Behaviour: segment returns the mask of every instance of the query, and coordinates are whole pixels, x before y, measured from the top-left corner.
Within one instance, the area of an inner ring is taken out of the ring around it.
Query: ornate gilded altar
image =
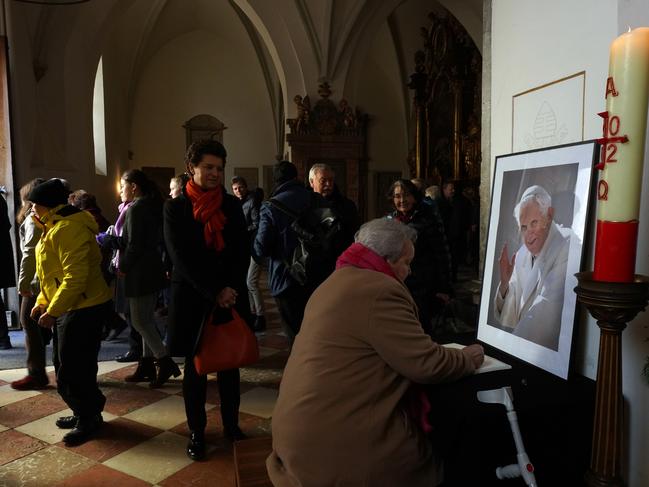
[[[430,13],[430,26],[422,29],[425,49],[415,52],[416,71],[410,77],[409,88],[414,91],[413,108],[414,127],[408,160],[411,175],[439,183],[446,180],[479,180],[481,159],[480,140],[481,100],[481,77],[482,61],[480,53],[464,28],[451,14]]]
[[[336,105],[330,98],[332,92],[327,82],[321,84],[318,93],[321,98],[312,106],[309,96],[296,95],[294,99],[297,109],[297,118],[287,120],[290,130],[287,139],[292,155],[292,161],[297,167],[300,178],[307,182],[308,172],[314,163],[325,163],[331,166],[336,174],[336,183],[343,194],[355,202],[362,216],[366,214],[366,183],[367,173],[366,134],[368,116],[360,112],[357,108],[351,107],[347,101],[343,99]]]

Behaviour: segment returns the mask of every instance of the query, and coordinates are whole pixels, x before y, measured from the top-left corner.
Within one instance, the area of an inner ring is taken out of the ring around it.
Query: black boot
[[[152,388],[157,388],[162,386],[171,376],[176,377],[180,376],[181,372],[177,365],[170,356],[166,356],[157,360],[158,369],[157,373],[157,377],[152,381],[148,384]]]
[[[257,315],[253,326],[253,331],[256,332],[261,332],[265,330],[266,328],[266,323],[265,316],[263,315]]]
[[[75,446],[80,445],[92,438],[95,434],[103,425],[103,419],[100,414],[94,415],[96,416],[84,417],[80,416],[75,427],[62,438],[66,446]]]
[[[205,451],[206,449],[204,437],[204,432],[191,432],[189,441],[187,445],[186,452],[187,456],[191,459],[195,461],[199,461],[205,459]]]
[[[67,416],[59,417],[55,423],[58,428],[63,429],[73,429],[77,424],[79,417],[75,415]]]
[[[133,374],[125,377],[124,380],[127,382],[137,382],[156,381],[156,369],[153,357],[144,357],[139,360],[137,368]]]
[[[245,435],[239,427],[235,425],[236,426],[224,426],[224,435],[226,439],[233,443],[239,441],[247,439],[249,436]]]

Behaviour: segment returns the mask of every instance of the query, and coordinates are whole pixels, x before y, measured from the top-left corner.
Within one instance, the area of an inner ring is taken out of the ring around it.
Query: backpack
[[[293,253],[290,261],[284,260],[290,275],[299,285],[314,288],[324,281],[334,269],[336,260],[338,256],[338,242],[342,233],[342,226],[339,218],[331,208],[319,206],[314,193],[310,204],[300,214],[274,198],[269,199],[270,204],[293,219],[290,227],[297,237],[298,244]]]

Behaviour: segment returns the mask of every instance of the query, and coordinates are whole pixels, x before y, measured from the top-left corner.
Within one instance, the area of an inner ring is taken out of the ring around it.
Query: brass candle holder
[[[576,274],[579,283],[575,289],[578,301],[586,306],[590,314],[595,318],[600,329],[600,339],[597,375],[595,412],[590,466],[585,476],[588,487],[623,487],[621,471],[622,458],[623,408],[622,381],[622,332],[626,327],[627,323],[646,307],[649,297],[649,276],[636,275],[634,281],[629,283],[593,281],[592,272],[581,272]]]

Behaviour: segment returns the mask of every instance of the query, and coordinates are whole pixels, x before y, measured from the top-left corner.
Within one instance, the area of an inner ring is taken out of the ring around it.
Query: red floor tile
[[[0,449],[0,465],[6,464],[12,461],[23,457],[48,446],[48,444],[30,436],[13,430],[8,430],[0,433],[0,444],[3,445]]]
[[[67,478],[63,482],[56,484],[56,487],[140,487],[150,486],[149,483],[110,468],[102,464],[98,464],[84,471]]]
[[[114,456],[119,454],[161,433],[162,430],[123,418],[119,418],[109,422],[106,422],[95,438],[85,444],[72,448],[65,447],[63,443],[58,445],[62,447],[98,462],[103,462]]]
[[[67,408],[66,404],[57,395],[47,394],[39,394],[39,395],[28,398],[12,403],[0,408],[0,424],[12,428],[31,422]]]
[[[134,373],[137,366],[137,362],[135,362],[130,364],[125,362],[124,367],[99,376],[98,375],[98,380],[100,383],[106,381],[114,380],[119,381],[123,381],[125,377]]]
[[[160,483],[161,487],[212,487],[216,486],[221,487],[234,487],[235,483],[234,461],[232,452],[221,449],[217,449],[210,452],[206,460],[201,462],[195,462],[177,472]]]
[[[136,385],[132,384],[112,382],[113,383],[105,383],[105,387],[101,387],[102,391],[106,397],[107,401],[104,409],[109,413],[120,416],[124,415],[132,411],[156,402],[169,396],[165,393]]]
[[[207,411],[207,425],[205,433],[206,442],[211,445],[218,445],[225,446],[222,429],[222,423],[220,413],[220,408],[216,407]],[[171,431],[189,437],[189,431],[186,421],[170,430]]]
[[[256,363],[254,365],[255,368],[276,369],[283,369],[285,366],[288,359],[289,354],[288,350],[284,350],[269,356],[262,358]]]
[[[267,334],[266,336],[260,337],[258,341],[260,346],[275,348],[283,350],[288,348],[288,341],[286,337],[280,335],[272,334]]]

